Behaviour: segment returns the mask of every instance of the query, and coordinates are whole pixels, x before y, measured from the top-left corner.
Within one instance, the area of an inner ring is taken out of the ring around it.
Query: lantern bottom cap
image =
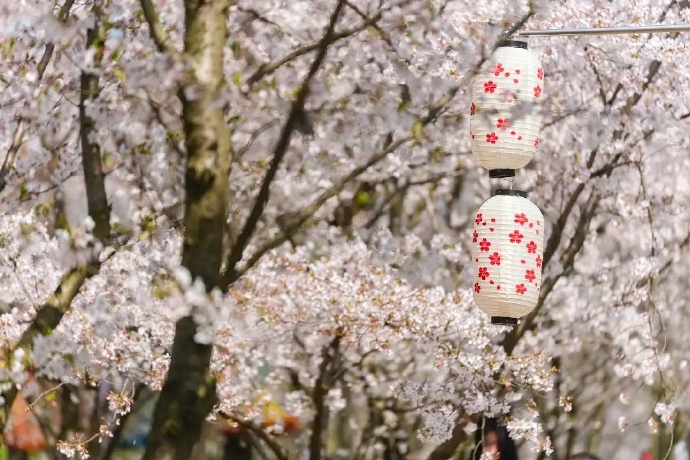
[[[496,325],[506,325],[513,326],[518,324],[518,320],[519,319],[510,317],[492,316],[491,319],[491,324]]]
[[[489,177],[492,178],[504,178],[515,177],[516,174],[515,169],[493,169],[489,170]]]

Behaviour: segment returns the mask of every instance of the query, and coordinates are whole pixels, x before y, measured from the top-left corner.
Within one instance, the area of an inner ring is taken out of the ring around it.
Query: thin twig
[[[317,42],[301,47],[289,53],[283,57],[275,61],[269,63],[263,64],[248,78],[247,83],[250,87],[254,85],[266,76],[270,75],[282,66],[308,53],[319,49],[322,45],[323,39]],[[331,44],[360,32],[379,21],[381,17],[381,12],[378,12],[377,14],[369,18],[361,24],[357,26],[331,35],[329,44]]]

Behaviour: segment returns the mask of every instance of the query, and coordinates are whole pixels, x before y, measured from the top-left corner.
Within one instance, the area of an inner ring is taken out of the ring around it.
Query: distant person
[[[575,456],[570,457],[570,460],[601,460],[596,456],[590,453],[582,452],[584,453],[580,453],[573,455]]]
[[[481,456],[485,453],[489,453],[489,460],[518,460],[517,449],[514,442],[509,436],[508,432],[505,426],[499,425],[496,419],[485,419],[482,426],[481,420],[478,429],[475,434],[475,443],[473,460],[484,460],[487,458]]]

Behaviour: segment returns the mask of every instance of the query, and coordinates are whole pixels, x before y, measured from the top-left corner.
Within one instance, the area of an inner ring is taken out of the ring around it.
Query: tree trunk
[[[227,19],[230,0],[185,0],[185,55],[190,66],[188,87],[193,86],[195,95],[190,100],[181,92],[187,158],[185,184],[186,193],[182,265],[188,269],[193,279],[200,278],[205,284],[207,291],[219,286],[223,247],[223,234],[226,217],[229,167],[231,159],[230,133],[218,100],[225,81],[222,65],[224,48],[227,40]],[[196,343],[197,326],[191,314],[177,321],[169,371],[154,413],[153,423],[143,460],[188,460],[200,435],[205,418],[211,410],[216,399],[215,382],[209,370],[212,345]]]

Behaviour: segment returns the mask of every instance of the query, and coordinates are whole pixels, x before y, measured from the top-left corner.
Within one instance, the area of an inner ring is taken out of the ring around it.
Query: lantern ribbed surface
[[[539,134],[541,122],[541,106],[544,84],[544,73],[540,62],[536,56],[526,49],[526,42],[510,42],[504,46],[499,46],[475,78],[472,89],[472,101],[470,111],[470,131],[472,152],[483,167],[490,170],[503,169],[518,169],[527,165],[533,157],[539,142]],[[524,43],[524,48],[518,46]]]
[[[543,255],[544,225],[543,217],[539,209],[525,197],[526,193],[512,190],[498,190],[496,195],[484,203],[476,214],[472,243],[474,299],[479,308],[488,314],[500,324],[506,324],[510,318],[516,319],[525,316],[536,306],[541,286],[541,273]]]

